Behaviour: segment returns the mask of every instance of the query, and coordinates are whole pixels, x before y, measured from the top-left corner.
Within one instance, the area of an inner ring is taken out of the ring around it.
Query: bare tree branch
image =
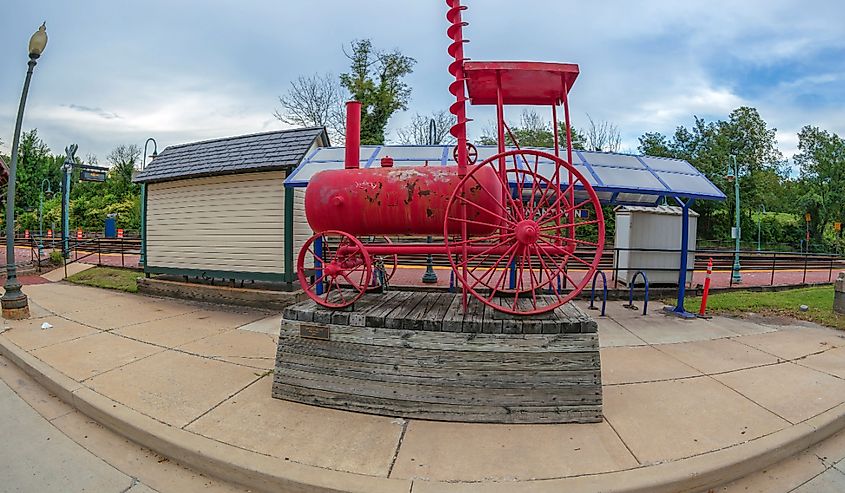
[[[588,113],[587,116],[589,122],[584,132],[586,139],[586,146],[588,150],[608,152],[619,152],[621,145],[621,135],[617,126],[607,121],[596,123]]]
[[[346,98],[346,91],[341,85],[339,79],[331,73],[302,76],[291,82],[291,86],[287,93],[278,99],[283,109],[274,111],[274,116],[279,120],[290,125],[310,127],[325,127],[329,131],[331,139],[335,142],[342,142],[345,128],[343,103]]]
[[[429,115],[422,115],[417,112],[409,124],[401,128],[396,130],[396,141],[401,144],[412,145],[445,144],[454,144],[455,140],[449,132],[455,121],[455,116],[445,110],[440,110],[434,112]],[[432,120],[434,122],[433,143],[430,139],[430,128]]]

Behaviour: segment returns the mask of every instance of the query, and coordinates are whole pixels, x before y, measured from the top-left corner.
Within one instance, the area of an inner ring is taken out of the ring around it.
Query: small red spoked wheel
[[[476,147],[471,143],[467,142],[467,156],[468,164],[476,164],[478,157],[478,151]],[[458,149],[457,145],[453,147],[453,160],[457,163],[459,158],[458,157]]]
[[[500,153],[471,168],[453,192],[448,203],[444,232],[450,262],[458,280],[468,292],[485,304],[499,311],[522,315],[538,314],[550,311],[573,299],[589,282],[598,267],[604,244],[604,220],[599,199],[591,185],[577,169],[558,157],[540,151],[525,149]]]
[[[313,235],[305,242],[300,251],[297,262],[297,271],[300,284],[307,295],[317,303],[328,308],[338,309],[350,306],[366,292],[372,276],[372,265],[370,256],[361,242],[356,238],[344,232],[333,230]],[[313,272],[313,278],[309,278],[305,273],[309,271]],[[313,259],[313,265],[305,266],[306,262]]]

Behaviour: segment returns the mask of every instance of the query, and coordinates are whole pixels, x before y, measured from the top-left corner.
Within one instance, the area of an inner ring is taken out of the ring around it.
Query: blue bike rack
[[[557,293],[561,293],[562,291],[562,276],[558,275],[556,279],[557,281]],[[549,286],[547,289],[547,294],[552,295],[550,294],[555,294],[554,287],[553,288],[554,281],[550,281],[552,282],[549,282]]]
[[[644,283],[644,300],[643,315],[647,315],[647,310],[649,294],[649,283],[646,274],[642,271],[637,271],[634,275],[629,285],[629,302],[627,305],[623,305],[627,308],[634,309],[636,308],[633,304],[633,291],[636,280],[638,276],[642,276]]]
[[[603,294],[601,310],[601,316],[605,316],[605,312],[608,292],[607,287],[607,281],[605,273],[601,270],[597,270],[593,277],[592,282],[591,295],[590,300],[590,304],[589,309],[594,310],[598,309],[594,305],[596,282],[600,273],[603,281]]]

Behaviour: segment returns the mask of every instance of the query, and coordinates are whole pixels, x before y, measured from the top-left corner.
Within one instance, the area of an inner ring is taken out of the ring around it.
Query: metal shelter
[[[725,200],[726,195],[702,173],[685,160],[639,155],[573,150],[571,163],[589,182],[604,205],[633,205],[656,206],[664,201],[675,200],[682,208],[682,230],[678,301],[673,311],[676,315],[689,316],[682,306],[686,287],[685,277],[687,270],[689,209],[695,200]],[[382,158],[391,157],[395,167],[426,166],[456,166],[451,145],[380,145],[382,146],[360,146],[360,168],[377,168]],[[313,176],[322,171],[343,169],[346,148],[342,147],[326,147],[313,150],[285,179],[285,187],[306,187]],[[497,146],[477,146],[479,163],[499,152]],[[553,173],[554,163],[540,161],[539,175],[544,176],[544,168]],[[543,148],[523,148],[536,150],[554,154],[555,149]],[[561,177],[561,189],[568,187],[565,177]],[[575,189],[576,199],[582,192],[576,184]]]

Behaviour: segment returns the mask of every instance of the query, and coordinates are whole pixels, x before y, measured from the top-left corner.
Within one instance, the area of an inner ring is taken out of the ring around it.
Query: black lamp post
[[[40,27],[32,36],[29,42],[29,62],[18,111],[11,152],[11,162],[7,192],[6,217],[6,248],[7,276],[4,286],[5,292],[0,300],[2,307],[2,316],[6,319],[24,319],[29,317],[29,310],[27,297],[21,290],[21,285],[16,276],[15,253],[14,243],[15,223],[14,207],[18,150],[23,116],[30,83],[34,68],[47,43],[46,23],[43,23]]]
[[[429,284],[436,283],[438,279],[433,267],[433,256],[429,254],[426,260],[426,269],[421,279],[423,283]],[[428,145],[434,145],[436,126],[434,119],[431,119],[429,123],[429,132]],[[431,243],[433,240],[432,236],[427,236],[427,242]]]
[[[145,169],[147,158],[147,149],[150,142],[152,142],[154,147],[152,155],[150,155],[150,158],[153,159],[157,156],[157,143],[154,138],[148,138],[145,142],[144,148],[144,152],[142,161],[141,166],[141,170]]]

